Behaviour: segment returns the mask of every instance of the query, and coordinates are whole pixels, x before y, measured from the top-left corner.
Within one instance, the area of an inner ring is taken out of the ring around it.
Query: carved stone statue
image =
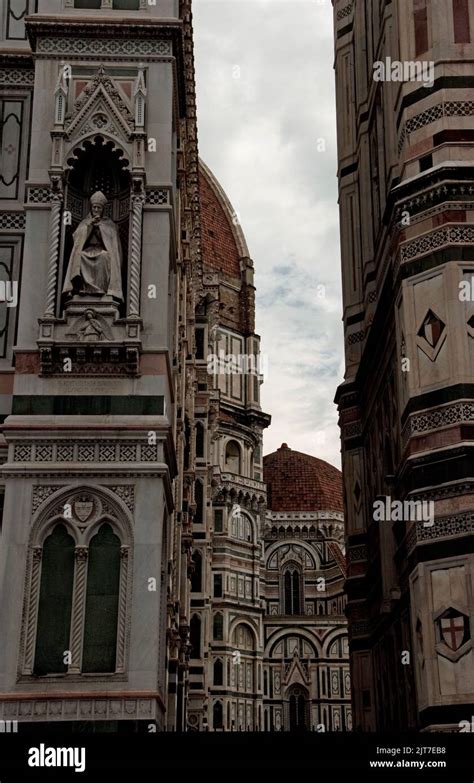
[[[99,296],[108,295],[123,302],[121,275],[122,254],[118,229],[114,222],[103,215],[107,197],[99,190],[90,197],[91,210],[88,216],[80,223],[73,236],[74,243],[69,262],[63,289],[63,293],[74,293]]]

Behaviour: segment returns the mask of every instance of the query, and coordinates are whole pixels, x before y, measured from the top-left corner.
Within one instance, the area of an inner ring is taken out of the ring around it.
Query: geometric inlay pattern
[[[169,204],[168,194],[168,190],[160,189],[146,188],[146,204],[155,205]]]
[[[399,141],[399,152],[402,149],[406,136],[445,116],[451,117],[458,116],[470,116],[474,115],[474,101],[449,101],[437,104],[407,120],[402,130]]]
[[[82,441],[74,444],[49,443],[19,444],[14,445],[14,462],[86,462],[103,463],[126,462],[157,462],[159,458],[159,444],[154,445],[131,443],[119,443],[111,442]]]
[[[0,230],[24,230],[26,223],[26,217],[24,213],[16,211],[18,212],[6,212],[0,213]]]
[[[170,41],[156,40],[151,39],[145,40],[131,38],[121,39],[72,39],[59,36],[52,38],[42,38],[38,40],[37,52],[43,54],[48,53],[86,55],[95,54],[105,58],[109,56],[117,57],[136,58],[146,55],[168,56],[172,54],[172,45]]]
[[[452,225],[441,228],[428,233],[412,241],[408,241],[400,246],[400,260],[403,263],[447,245],[455,245],[474,244],[474,226],[469,225]]]
[[[339,21],[347,17],[352,13],[353,7],[353,2],[350,2],[350,3],[341,9],[338,10],[336,16],[336,20]]]

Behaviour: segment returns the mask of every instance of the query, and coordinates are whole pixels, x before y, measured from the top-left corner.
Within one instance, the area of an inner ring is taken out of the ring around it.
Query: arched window
[[[67,670],[64,653],[70,648],[70,629],[74,574],[74,539],[68,534],[64,525],[58,524],[46,540],[43,546],[41,570],[41,580],[34,668],[34,673],[39,676],[54,673],[61,673]]]
[[[197,422],[195,428],[196,458],[204,458],[204,426],[201,422]]]
[[[116,667],[117,628],[120,576],[120,541],[109,524],[103,524],[97,534],[92,538],[89,548],[83,653],[82,672],[114,672]]]
[[[296,566],[288,566],[284,573],[284,613],[288,615],[298,615],[302,613],[301,600],[301,576],[299,570]]]
[[[223,640],[223,616],[220,612],[214,615],[213,622],[213,636],[214,640]]]
[[[31,566],[27,589],[28,610],[25,615],[22,630],[22,646],[24,652],[21,663],[22,674],[41,676],[67,673],[77,675],[82,674],[122,673],[126,671],[127,660],[127,631],[130,608],[133,556],[131,520],[116,507],[113,498],[108,499],[107,518],[100,519],[88,529],[83,523],[83,516],[100,509],[100,500],[90,488],[63,495],[63,501],[73,513],[66,519],[57,521],[58,498],[45,510],[33,527],[30,548]]]
[[[249,651],[253,651],[255,646],[255,641],[254,636],[247,625],[241,623],[234,629],[233,640],[234,647],[242,652]]]
[[[196,510],[194,518],[194,522],[197,524],[202,524],[204,516],[203,511],[204,495],[202,482],[196,479],[195,484],[195,496]]]
[[[201,620],[199,615],[193,615],[190,622],[190,639],[191,648],[190,658],[201,658]]]
[[[301,686],[296,685],[291,688],[289,696],[289,725],[290,731],[304,731],[309,728],[308,711],[308,694]]]
[[[214,664],[213,671],[213,684],[216,686],[223,686],[223,665],[221,660],[217,659]]]
[[[239,474],[241,473],[241,455],[240,448],[237,442],[232,440],[227,443],[226,447],[225,458],[225,470],[232,473]]]
[[[223,729],[223,709],[222,702],[216,701],[213,706],[213,729]]]
[[[191,580],[191,592],[201,592],[202,588],[202,556],[199,550],[195,550],[192,557],[194,564],[194,569]]]
[[[234,506],[231,513],[231,534],[233,538],[250,543],[253,541],[253,530],[252,525],[248,517],[240,512],[240,506]]]

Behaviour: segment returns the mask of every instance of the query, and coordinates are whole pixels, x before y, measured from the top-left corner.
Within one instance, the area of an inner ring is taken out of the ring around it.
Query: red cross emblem
[[[443,640],[451,650],[456,651],[460,648],[463,642],[465,634],[466,626],[465,622],[466,618],[462,614],[458,614],[450,617],[445,617],[441,619],[441,632]]]

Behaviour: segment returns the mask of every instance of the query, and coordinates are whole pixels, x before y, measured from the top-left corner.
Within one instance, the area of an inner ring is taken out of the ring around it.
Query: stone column
[[[132,196],[132,212],[130,270],[130,285],[129,306],[128,317],[139,317],[140,311],[140,286],[141,264],[142,232],[142,222],[143,208],[145,201],[145,195],[141,182]]]
[[[34,656],[36,635],[35,631],[36,627],[37,609],[40,587],[40,578],[41,568],[42,548],[38,546],[33,548],[32,555],[31,575],[29,593],[29,598],[27,622],[24,664],[24,674],[32,674],[34,663]]]
[[[116,671],[121,672],[125,671],[126,634],[127,603],[128,581],[129,555],[129,546],[121,546],[120,553],[121,560],[120,575],[117,637],[117,648]]]
[[[55,314],[56,291],[58,274],[58,258],[60,239],[61,213],[62,213],[63,195],[62,190],[56,182],[56,187],[52,190],[51,198],[52,202],[51,207],[49,238],[49,261],[47,283],[47,291],[45,317],[53,318]]]
[[[70,640],[71,662],[68,667],[68,673],[80,674],[81,668],[81,663],[85,609],[86,595],[86,587],[88,552],[88,548],[84,546],[75,546],[75,571],[72,610],[71,635]]]

